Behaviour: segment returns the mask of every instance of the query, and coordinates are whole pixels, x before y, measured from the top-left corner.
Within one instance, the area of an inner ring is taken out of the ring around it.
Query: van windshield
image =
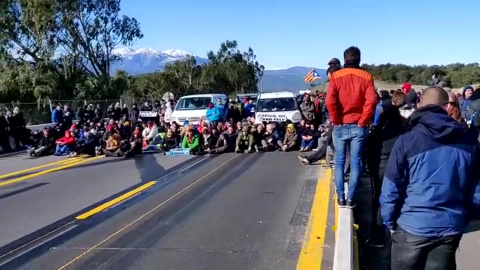
[[[181,98],[178,103],[175,109],[176,110],[200,110],[207,109],[210,102],[211,102],[212,98],[210,97],[190,97],[188,98]]]
[[[297,110],[297,103],[293,97],[288,97],[290,98],[285,98],[263,99],[259,99],[257,104],[257,108],[256,111],[261,112],[265,112],[286,111],[292,111]]]

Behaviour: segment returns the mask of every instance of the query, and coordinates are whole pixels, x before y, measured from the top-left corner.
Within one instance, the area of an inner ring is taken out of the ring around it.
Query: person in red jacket
[[[374,114],[375,108],[377,102],[373,76],[360,68],[361,52],[357,47],[350,47],[344,51],[344,68],[331,74],[329,86],[327,93],[326,104],[328,110],[334,126],[334,142],[336,155],[335,160],[335,177],[337,197],[339,206],[352,208],[355,207],[354,197],[357,183],[360,175],[361,154],[367,133],[367,126],[369,125]],[[349,184],[349,188],[346,201],[344,191],[344,173],[346,150],[349,145],[351,160],[351,172]]]
[[[56,150],[54,154],[54,155],[59,156],[68,155],[72,150],[75,146],[75,137],[73,133],[73,131],[69,130],[65,131],[65,136],[59,139],[55,142],[56,144]]]

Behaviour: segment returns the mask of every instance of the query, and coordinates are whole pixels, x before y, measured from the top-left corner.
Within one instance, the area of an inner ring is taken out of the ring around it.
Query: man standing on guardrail
[[[351,208],[355,207],[354,197],[358,180],[360,175],[361,165],[361,154],[367,133],[367,128],[374,114],[375,107],[377,102],[373,79],[372,75],[360,68],[361,52],[357,47],[350,47],[344,51],[344,68],[331,74],[329,86],[327,93],[326,104],[334,126],[334,142],[336,155],[335,160],[335,178],[338,203],[340,207],[346,206]],[[347,145],[350,145],[351,163],[351,170],[347,200],[345,202],[344,185],[344,170]]]
[[[459,123],[446,113],[449,99],[447,92],[441,88],[431,87],[424,91],[418,110],[411,115],[410,120],[412,130],[398,138],[393,148],[387,164],[380,200],[383,220],[392,233],[392,269],[456,269],[455,255],[465,227],[473,215],[473,194],[478,181],[478,174],[475,170],[480,167],[478,145],[475,137],[470,135],[465,124]]]

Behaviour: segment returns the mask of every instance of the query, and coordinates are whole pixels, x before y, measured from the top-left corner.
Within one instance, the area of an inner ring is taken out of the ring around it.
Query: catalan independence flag
[[[316,80],[321,78],[317,71],[314,69],[312,69],[304,78],[305,83],[309,84],[315,81]]]

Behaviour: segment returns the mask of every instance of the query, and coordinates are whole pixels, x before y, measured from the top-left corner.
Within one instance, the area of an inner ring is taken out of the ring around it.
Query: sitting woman
[[[196,132],[193,130],[195,129],[189,128],[186,133],[183,139],[182,146],[182,148],[190,149],[190,154],[195,155],[201,154],[200,140],[198,135],[194,133]]]
[[[163,142],[163,150],[166,152],[172,150],[170,149],[174,149],[178,148],[179,144],[179,138],[170,127],[167,131],[166,135]]]
[[[120,146],[120,137],[118,133],[114,133],[106,140],[105,156],[110,157],[119,157],[123,156],[124,153],[121,151]]]
[[[287,129],[284,140],[283,139],[283,144],[282,148],[279,149],[286,152],[288,151],[291,151],[297,149],[298,145],[298,136],[296,132],[295,127],[293,124],[288,124],[287,127]]]
[[[54,155],[59,156],[69,155],[70,152],[74,149],[75,145],[75,138],[73,132],[74,131],[67,130],[69,131],[65,131],[65,136],[59,139],[55,142],[56,144],[56,150],[54,154]]]
[[[310,129],[308,129],[304,131],[302,135],[302,141],[301,145],[300,152],[304,152],[311,151],[315,146],[315,142],[312,130]]]
[[[130,146],[131,144],[130,150],[126,151],[124,156],[127,158],[133,157],[138,155],[142,154],[142,149],[143,139],[140,130],[135,130],[132,135],[130,141]]]
[[[208,127],[207,125],[207,127],[203,127],[202,132],[202,151],[209,154],[212,153],[215,147],[217,141],[211,133]]]

